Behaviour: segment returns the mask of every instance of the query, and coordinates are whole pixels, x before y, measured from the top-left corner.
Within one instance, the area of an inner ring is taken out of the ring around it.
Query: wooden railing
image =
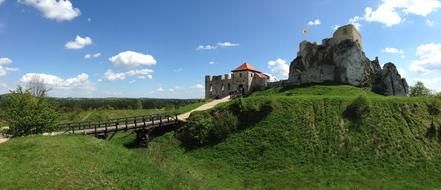
[[[110,132],[125,131],[129,130],[144,129],[149,129],[176,124],[179,122],[176,114],[166,114],[159,114],[149,115],[130,117],[110,119],[98,121],[75,122],[59,124],[58,129],[64,133],[79,134],[91,135],[92,134],[96,135],[101,134],[106,134]]]

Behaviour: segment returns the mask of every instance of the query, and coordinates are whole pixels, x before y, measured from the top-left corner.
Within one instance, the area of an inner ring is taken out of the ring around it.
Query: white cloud
[[[289,70],[289,65],[285,60],[278,58],[277,60],[273,61],[269,61],[268,63],[268,67],[271,71],[271,74],[274,75],[275,78],[280,79],[284,79],[288,78]]]
[[[430,20],[426,20],[426,24],[431,27],[434,25],[434,21]]]
[[[13,61],[11,59],[7,58],[0,58],[0,65],[4,65],[13,63]]]
[[[387,47],[381,51],[385,53],[398,54],[404,54],[406,53],[402,50],[400,50],[396,48]]]
[[[239,43],[227,42],[221,42],[217,43],[217,46],[222,48],[229,47],[233,47],[240,46],[240,45]]]
[[[441,77],[437,77],[431,78],[423,77],[425,78],[414,78],[413,81],[415,84],[418,80],[419,81],[423,82],[425,86],[432,90],[434,90],[438,92],[441,92]]]
[[[179,69],[175,69],[172,71],[177,73],[179,72],[182,72],[184,70],[181,68],[177,68]]]
[[[7,70],[2,66],[0,64],[0,76],[5,76],[7,74]]]
[[[0,58],[0,76],[5,76],[8,72],[12,72],[19,71],[19,69],[18,68],[8,67],[7,67],[1,65],[8,65],[14,62],[11,59],[7,58]]]
[[[349,20],[349,24],[352,24],[353,25],[359,30],[361,26],[360,21],[364,20],[363,19],[362,17],[356,16],[354,17]]]
[[[0,6],[4,1],[6,0],[0,0]]]
[[[86,37],[84,38],[80,36],[77,35],[74,41],[70,41],[65,44],[65,47],[68,49],[81,49],[88,45],[91,45],[92,43],[92,39],[90,37]]]
[[[212,50],[217,49],[217,46],[207,45],[200,45],[195,49],[199,51],[200,50]]]
[[[312,26],[316,26],[321,24],[320,20],[318,19],[317,19],[313,21],[309,21],[308,24],[308,25]]]
[[[42,73],[27,73],[21,77],[20,81],[26,83],[31,81],[35,79],[36,78],[43,81],[43,82],[51,88],[61,88],[59,89],[83,86],[90,82],[88,81],[89,77],[86,73],[82,73],[75,77],[66,79],[53,75]]]
[[[116,65],[124,65],[130,68],[139,67],[137,66],[144,65],[153,65],[157,63],[155,59],[152,55],[144,54],[132,51],[126,51],[118,54],[108,59],[110,61]]]
[[[104,73],[104,79],[109,81],[120,80],[125,80],[126,78],[126,77],[125,73],[115,73],[111,70],[110,69],[108,70]]]
[[[69,0],[19,0],[17,1],[21,3],[35,8],[42,12],[45,17],[49,19],[53,19],[57,21],[62,21],[71,20],[77,17],[81,14],[80,10],[78,8],[74,8],[72,4]]]
[[[87,20],[89,23],[93,20],[91,18],[87,18]]]
[[[214,50],[219,48],[236,47],[241,45],[239,43],[227,42],[219,42],[215,45],[199,45],[196,49],[197,51],[204,50]]]
[[[8,71],[15,72],[21,70],[19,68],[5,67],[5,70]]]
[[[341,26],[339,25],[334,25],[332,28],[333,31],[335,31]]]
[[[161,87],[157,89],[157,91],[162,92],[165,90]]]
[[[369,22],[378,22],[384,24],[389,27],[394,25],[399,24],[405,20],[401,17],[404,15],[412,14],[420,16],[427,16],[427,15],[441,7],[441,2],[438,0],[383,0],[379,6],[376,10],[368,6],[365,10],[365,14],[364,19]]]
[[[397,68],[397,69],[399,73],[402,77],[402,78],[406,78],[407,76],[407,71],[403,68]]]
[[[85,55],[84,58],[85,59],[97,58],[101,56],[101,53],[97,53],[93,54],[93,55],[88,53],[88,54]]]
[[[139,79],[151,79],[153,78],[152,74],[154,71],[150,69],[132,70],[125,72],[115,73],[110,69],[104,73],[104,80],[111,81],[120,80],[124,80],[128,78],[129,77],[136,77]]]
[[[417,47],[417,51],[416,54],[418,57],[418,59],[412,62],[412,63],[409,70],[422,73],[429,73],[435,70],[441,70],[441,44],[430,43],[428,44],[424,44]]]
[[[215,62],[213,61],[209,61],[210,66],[211,65],[215,64]]]
[[[204,89],[204,86],[201,84],[197,84],[192,88],[200,89]]]

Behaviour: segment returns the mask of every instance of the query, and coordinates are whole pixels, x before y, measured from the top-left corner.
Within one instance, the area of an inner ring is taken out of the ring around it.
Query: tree
[[[143,109],[143,105],[142,100],[138,99],[136,102],[136,109]]]
[[[425,86],[423,82],[417,81],[417,82],[414,86],[410,87],[410,96],[415,97],[424,97],[431,96],[432,94],[431,90],[426,87]]]
[[[441,92],[439,92],[435,94],[436,99],[437,98],[440,98],[441,100]]]
[[[50,90],[46,85],[44,82],[44,80],[39,77],[40,76],[34,75],[26,84],[26,88],[31,92],[33,96],[37,97],[41,97],[45,95]]]
[[[25,90],[20,86],[14,91],[11,91],[6,100],[5,119],[9,126],[8,134],[15,136],[23,136],[33,134],[37,134],[45,132],[50,132],[55,130],[55,122],[58,115],[54,109],[50,105],[46,97],[46,89],[38,89],[38,96],[34,96],[37,91]]]

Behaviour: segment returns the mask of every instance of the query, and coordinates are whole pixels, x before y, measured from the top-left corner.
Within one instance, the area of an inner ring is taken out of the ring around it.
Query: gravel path
[[[178,119],[182,121],[186,121],[189,117],[192,112],[197,111],[201,111],[210,109],[221,103],[227,102],[230,101],[230,96],[227,96],[227,97],[220,99],[211,101],[211,102],[204,104],[199,107],[188,112],[180,115],[178,115]]]
[[[5,142],[9,140],[10,139],[5,137],[0,134],[0,144]]]

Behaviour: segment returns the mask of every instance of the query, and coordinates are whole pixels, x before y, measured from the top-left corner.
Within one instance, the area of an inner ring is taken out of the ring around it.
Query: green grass
[[[161,113],[172,113],[179,114],[187,112],[198,107],[207,102],[206,100],[201,100],[201,101],[194,103],[189,104],[178,108],[172,109],[132,109],[118,110],[108,109],[92,110],[72,112],[62,113],[61,115],[60,122],[70,122],[91,121],[105,120],[107,119],[127,117],[146,115],[156,114]]]
[[[4,144],[0,144],[0,168],[2,168],[2,172],[0,172],[0,179],[1,189],[192,189],[194,186],[185,180],[187,173],[168,173],[159,168],[149,157],[146,151],[138,150],[129,150],[120,145],[97,139],[91,137],[75,136],[58,136],[56,137],[27,137],[14,139]]]
[[[435,126],[435,134],[429,135],[432,118],[427,109],[433,100],[429,98],[385,97],[371,93],[363,89],[347,86],[316,85],[303,88],[273,89],[256,93],[246,98],[239,99],[217,106],[212,110],[204,111],[204,118],[216,123],[232,116],[225,117],[224,112],[232,112],[239,122],[233,122],[236,126],[220,141],[215,141],[190,148],[175,138],[175,131],[154,139],[149,145],[149,149],[139,148],[128,149],[124,146],[133,143],[135,136],[131,133],[119,133],[105,141],[87,137],[64,136],[54,137],[32,137],[18,138],[4,144],[0,144],[0,186],[9,189],[25,188],[46,189],[68,188],[73,189],[92,188],[104,189],[117,188],[136,189],[140,188],[149,189],[441,189],[441,116],[433,117]],[[367,94],[370,104],[370,112],[356,120],[344,117],[343,112],[353,99],[363,93]]]
[[[383,97],[370,91],[370,89],[364,88],[359,88],[348,85],[307,85],[305,86],[281,87],[273,88],[263,91],[255,92],[250,96],[309,96],[307,97],[315,96],[325,97],[324,96],[330,97],[341,96],[345,97],[358,95],[363,92],[367,94],[368,96],[373,97]]]

